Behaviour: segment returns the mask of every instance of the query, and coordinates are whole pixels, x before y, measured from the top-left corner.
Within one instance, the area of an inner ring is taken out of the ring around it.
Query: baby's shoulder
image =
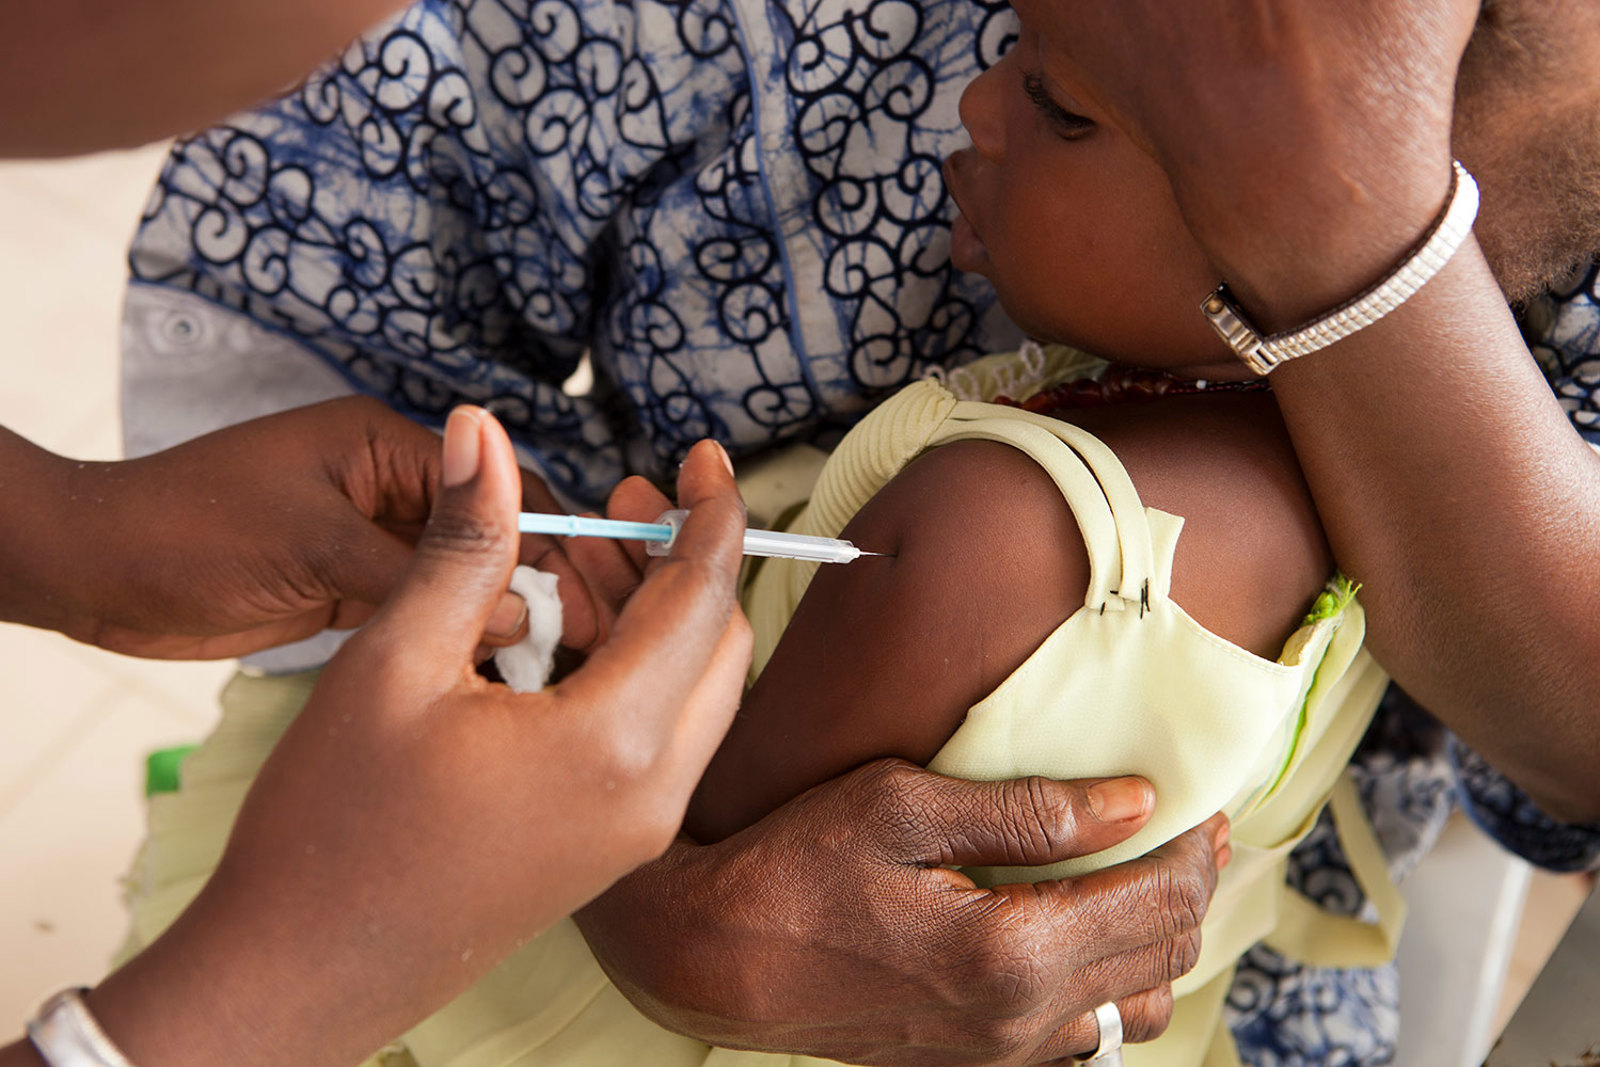
[[[1335,568],[1312,496],[1274,401],[1264,394],[1228,394],[1164,398],[1157,402],[1085,410],[1070,417],[1114,449],[1146,505],[1184,517],[1185,523],[1174,561],[1172,597],[1207,628],[1252,651],[1274,659]]]
[[[1172,595],[1197,621],[1219,635],[1266,658],[1275,658],[1334,569],[1314,503],[1273,400],[1263,395],[1222,394],[1080,410],[1068,417],[1108,445],[1127,470],[1144,504],[1185,518],[1174,562]],[[1010,608],[1038,599],[1048,614],[1080,604],[1087,584],[1087,555],[1075,520],[1050,476],[1033,459],[1006,445],[985,441],[963,441],[931,451],[906,468],[875,500],[872,536],[912,539],[905,547],[933,559],[960,561],[960,570],[982,577],[974,587],[1013,590]]]

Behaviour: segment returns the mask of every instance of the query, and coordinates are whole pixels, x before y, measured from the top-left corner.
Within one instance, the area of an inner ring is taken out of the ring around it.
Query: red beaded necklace
[[[1270,389],[1270,383],[1264,378],[1237,380],[1215,380],[1178,378],[1163,371],[1144,368],[1109,367],[1099,379],[1081,378],[1042,391],[1020,402],[1006,396],[995,397],[995,403],[1042,414],[1064,409],[1092,407],[1128,402],[1148,402],[1166,396],[1224,392],[1254,392]]]

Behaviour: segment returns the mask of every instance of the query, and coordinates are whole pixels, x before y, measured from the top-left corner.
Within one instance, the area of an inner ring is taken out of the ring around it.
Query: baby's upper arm
[[[895,555],[820,568],[766,669],[750,693],[689,808],[688,830],[702,840],[717,840],[744,827],[805,790],[876,757],[897,756],[925,764],[958,727],[969,709],[1016,669],[1051,631],[1082,604],[1087,586],[1087,556],[1074,519],[1049,475],[1022,452],[998,443],[973,441],[944,446],[915,460],[868,503],[842,534],[860,547]]]

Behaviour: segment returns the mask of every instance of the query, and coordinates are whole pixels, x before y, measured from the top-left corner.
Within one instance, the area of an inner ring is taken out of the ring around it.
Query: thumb
[[[898,823],[917,835],[918,840],[906,843],[921,862],[943,866],[1036,866],[1091,854],[1120,843],[1141,829],[1154,811],[1154,790],[1145,780],[1134,777],[1063,782],[1039,777],[983,782],[958,780],[919,770],[912,782],[902,781],[892,794],[904,806],[912,807]]]
[[[486,410],[465,405],[451,412],[446,426],[439,487],[430,517],[404,575],[367,630],[375,639],[417,652],[416,664],[453,680],[470,660],[493,616],[505,615],[510,605],[502,607],[518,551],[517,513],[521,496],[520,472],[504,429]],[[516,629],[504,626],[504,619],[496,617],[496,629]]]

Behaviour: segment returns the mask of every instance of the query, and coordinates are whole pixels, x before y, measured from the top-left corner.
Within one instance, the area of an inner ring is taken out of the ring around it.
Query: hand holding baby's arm
[[[709,847],[682,838],[663,858],[628,877],[577,915],[585,936],[610,977],[638,1008],[667,1028],[722,1046],[809,1054],[863,1064],[918,1065],[1034,1064],[1088,1051],[1097,1040],[1092,1008],[1115,999],[1131,1041],[1148,1041],[1166,1028],[1171,1008],[1170,982],[1195,965],[1200,925],[1214,888],[1223,823],[1220,816],[1139,860],[1079,879],[982,890],[945,864],[1045,863],[1110,847],[1142,827],[1153,805],[1148,785],[1117,779],[1126,808],[1106,807],[1088,783],[958,781],[885,759],[818,786],[737,835]]]

